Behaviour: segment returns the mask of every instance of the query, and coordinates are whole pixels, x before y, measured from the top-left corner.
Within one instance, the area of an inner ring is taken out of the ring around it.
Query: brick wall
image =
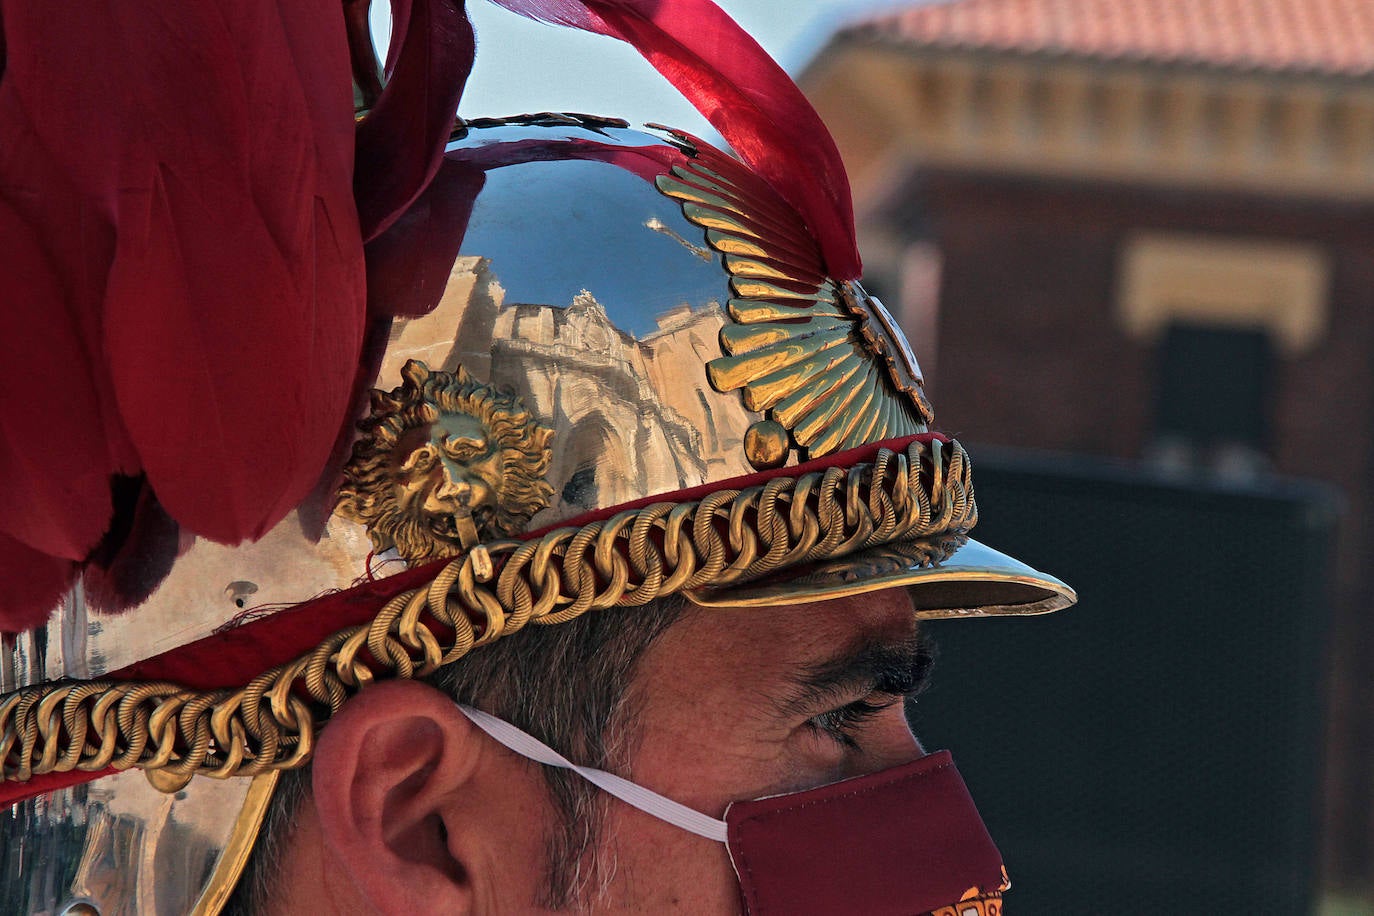
[[[939,425],[975,447],[978,443],[1137,458],[1149,441],[1154,405],[1155,346],[1129,337],[1114,316],[1118,260],[1123,240],[1134,231],[1174,232],[1302,242],[1322,246],[1330,263],[1330,324],[1326,335],[1310,352],[1278,361],[1271,418],[1275,467],[1281,473],[1324,480],[1341,489],[1347,501],[1337,565],[1338,595],[1330,722],[1331,804],[1327,819],[1329,880],[1339,885],[1374,884],[1374,783],[1367,764],[1374,756],[1374,577],[1369,560],[1374,536],[1374,207],[1341,203],[943,172],[925,172],[898,195],[887,221],[901,223],[900,214],[920,213],[922,237],[935,241],[942,253],[938,366],[931,385]]]

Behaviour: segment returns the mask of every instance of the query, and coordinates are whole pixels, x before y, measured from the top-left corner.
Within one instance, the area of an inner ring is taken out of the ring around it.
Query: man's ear
[[[474,727],[442,691],[411,681],[387,681],[370,685],[347,702],[320,733],[312,765],[313,801],[325,843],[367,903],[378,913],[473,912],[475,900],[486,895],[479,871],[488,855],[472,845],[482,832],[471,822],[475,813],[466,801],[481,790],[476,775],[483,757],[483,744]]]

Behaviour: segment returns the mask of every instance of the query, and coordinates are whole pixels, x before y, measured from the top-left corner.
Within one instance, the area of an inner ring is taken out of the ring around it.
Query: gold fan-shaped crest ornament
[[[675,133],[693,157],[656,180],[659,191],[679,202],[687,219],[704,230],[707,242],[719,254],[730,277],[729,321],[719,334],[724,355],[707,363],[708,381],[721,392],[740,390],[745,406],[766,416],[751,428],[745,444],[750,462],[759,470],[783,465],[792,446],[808,460],[871,442],[927,432],[933,419],[918,364],[886,308],[854,281],[837,281],[826,275],[818,247],[794,210],[769,187],[731,158]]]

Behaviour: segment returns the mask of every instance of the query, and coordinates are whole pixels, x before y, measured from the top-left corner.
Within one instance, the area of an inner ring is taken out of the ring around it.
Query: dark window
[[[1261,329],[1225,328],[1175,323],[1167,329],[1159,349],[1156,419],[1156,438],[1180,441],[1199,451],[1241,447],[1264,453],[1269,442],[1269,405],[1271,400],[1274,354],[1269,334]]]
[[[596,505],[597,490],[594,467],[584,467],[579,469],[569,478],[562,491],[562,500],[566,503],[588,508]]]

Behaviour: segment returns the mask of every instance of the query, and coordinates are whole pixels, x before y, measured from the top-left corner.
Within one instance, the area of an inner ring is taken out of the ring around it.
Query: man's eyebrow
[[[861,641],[839,656],[815,663],[801,670],[777,701],[778,710],[785,715],[810,713],[834,702],[856,700],[873,692],[909,696],[920,692],[926,686],[934,660],[934,644],[923,632],[919,631],[897,640],[870,637]]]

